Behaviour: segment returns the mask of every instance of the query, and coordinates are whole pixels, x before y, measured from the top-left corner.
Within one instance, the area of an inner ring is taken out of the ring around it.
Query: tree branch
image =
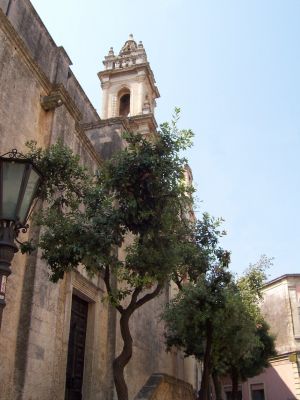
[[[112,292],[110,282],[110,272],[109,267],[107,264],[105,267],[104,276],[104,280],[106,287],[107,291],[109,295],[113,293]]]
[[[105,268],[104,274],[104,278],[103,278],[106,288],[108,295],[112,297],[113,295],[113,293],[110,282],[110,269],[108,265],[106,265]],[[121,314],[124,312],[124,308],[119,304],[117,306],[116,304],[116,308]]]
[[[142,306],[142,305],[156,297],[162,289],[163,288],[163,284],[159,283],[158,282],[157,286],[153,292],[149,293],[148,293],[137,301],[135,305],[135,309],[136,309]]]
[[[141,292],[142,290],[142,286],[139,286],[135,288],[132,294],[131,300],[127,308],[128,311],[129,309],[130,311],[131,307],[133,312],[136,308],[137,300],[138,296]]]
[[[174,274],[174,279],[173,279],[179,290],[182,291],[183,287],[182,286],[182,279],[179,279],[178,273],[176,271]]]

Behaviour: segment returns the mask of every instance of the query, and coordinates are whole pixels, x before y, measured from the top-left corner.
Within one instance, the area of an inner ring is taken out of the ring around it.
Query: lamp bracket
[[[16,149],[14,147],[12,150],[0,156],[1,158],[16,159],[26,159],[26,156],[25,156]]]

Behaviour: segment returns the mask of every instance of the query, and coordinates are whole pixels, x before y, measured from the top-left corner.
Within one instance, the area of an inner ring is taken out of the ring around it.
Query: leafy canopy
[[[206,363],[205,353],[207,349],[208,332],[212,337],[211,350],[208,359],[210,364],[203,367],[210,369],[215,374],[219,375],[233,374],[238,379],[244,380],[260,373],[268,364],[269,357],[276,356],[274,338],[270,333],[268,325],[261,314],[259,307],[262,288],[266,275],[265,270],[270,264],[271,260],[264,256],[255,264],[250,266],[243,276],[237,279],[232,276],[220,262],[224,257],[219,258],[219,264],[216,260],[215,251],[219,254],[219,248],[212,246],[208,252],[210,264],[210,268],[204,273],[199,270],[197,280],[195,277],[182,287],[180,292],[168,305],[163,315],[167,325],[166,336],[167,348],[175,346],[184,350],[187,356],[192,355]],[[203,218],[202,222],[208,222],[207,218]],[[209,331],[206,329],[209,321]]]
[[[79,157],[73,154],[71,150],[59,142],[43,150],[33,142],[28,144],[29,150],[28,157],[32,158],[45,177],[39,196],[44,202],[35,222],[43,228],[38,245],[42,250],[42,255],[49,265],[53,282],[63,277],[64,273],[82,265],[91,273],[105,271],[106,277],[113,271],[122,283],[122,288],[111,290],[108,277],[107,282],[110,299],[114,304],[118,304],[137,287],[141,290],[168,278],[176,265],[180,264],[183,252],[178,250],[176,243],[183,249],[189,227],[186,210],[191,209],[193,188],[186,185],[184,178],[186,159],[179,153],[190,146],[193,134],[190,130],[178,130],[177,125],[180,110],[176,109],[172,124],[162,124],[159,132],[150,138],[137,133],[124,132],[123,137],[127,146],[104,163],[97,173],[93,174],[80,164]],[[121,247],[126,249],[125,259],[120,261],[116,249]]]
[[[229,284],[231,277],[228,267],[230,260],[230,253],[220,247],[219,241],[222,236],[226,234],[221,228],[222,219],[216,219],[212,217],[207,213],[203,213],[202,219],[196,221],[190,232],[191,246],[186,253],[186,257],[180,270],[174,273],[174,279],[180,289],[176,297],[170,301],[165,310],[163,317],[167,324],[166,337],[167,348],[169,348],[174,345],[183,349],[187,355],[193,355],[202,360],[204,354],[207,328],[208,324],[213,327],[215,316],[223,307],[225,299],[224,288]]]

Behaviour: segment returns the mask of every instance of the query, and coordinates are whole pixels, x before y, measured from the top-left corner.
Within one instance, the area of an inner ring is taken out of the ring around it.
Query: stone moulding
[[[129,122],[129,123],[134,124],[137,122],[143,122],[148,123],[152,132],[156,132],[158,125],[155,118],[153,113],[148,113],[150,114],[144,114],[132,116],[128,118]]]
[[[97,128],[102,128],[106,126],[114,126],[120,124],[122,124],[124,131],[128,131],[130,130],[130,126],[128,122],[128,118],[126,117],[120,116],[122,117],[114,117],[102,120],[96,121],[98,122],[85,123],[81,123],[80,125],[83,130],[86,131]]]
[[[104,290],[103,288],[97,286],[81,274],[79,271],[75,270],[72,274],[72,284],[74,289],[82,295],[85,299],[86,300],[90,302],[90,301],[97,302],[99,296],[103,296]]]
[[[133,72],[138,73],[146,70],[148,73],[149,81],[151,86],[153,90],[156,95],[156,99],[160,97],[160,94],[158,89],[155,83],[156,83],[153,72],[148,61],[145,63],[139,64],[124,68],[123,70],[127,72]],[[120,70],[120,69],[108,69],[110,70],[105,70],[98,72],[98,76],[101,82],[105,77],[109,77],[110,78],[111,76],[119,74]]]

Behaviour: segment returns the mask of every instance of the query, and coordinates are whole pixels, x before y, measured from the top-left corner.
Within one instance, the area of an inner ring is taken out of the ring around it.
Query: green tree
[[[202,219],[197,221],[191,234],[190,248],[188,248],[188,256],[184,258],[185,263],[173,273],[173,278],[179,289],[179,293],[168,305],[163,315],[167,325],[166,338],[167,347],[175,346],[183,349],[186,355],[193,355],[198,359],[203,361],[204,368],[201,382],[200,399],[205,400],[209,399],[209,380],[212,367],[212,349],[215,321],[215,317],[224,304],[224,290],[231,278],[228,268],[230,260],[230,254],[219,246],[219,239],[226,233],[220,229],[222,220],[213,218],[205,212]]]
[[[238,382],[240,377],[239,370],[245,362],[248,362],[249,358],[252,357],[252,353],[259,343],[255,334],[256,328],[255,321],[249,313],[245,305],[239,292],[233,282],[230,286],[226,288],[225,300],[223,309],[216,315],[214,336],[213,341],[212,362],[213,366],[212,373],[216,393],[218,393],[218,383],[220,376],[229,375],[232,381],[232,394],[234,399],[236,399],[238,387]]]
[[[209,248],[198,246],[211,268],[204,273],[198,270],[198,280],[195,275],[188,284],[181,286],[181,290],[168,306],[163,316],[167,323],[166,340],[168,347],[174,345],[184,350],[187,355],[193,355],[198,359],[203,361],[204,367],[199,398],[205,400],[209,398],[208,384],[210,373],[213,378],[217,400],[221,400],[220,382],[219,378],[224,375],[230,375],[232,382],[232,391],[233,399],[237,399],[238,383],[261,372],[268,364],[268,358],[275,355],[274,344],[274,338],[270,335],[268,326],[261,315],[259,308],[262,287],[265,277],[265,268],[271,261],[264,256],[256,265],[251,265],[244,275],[236,281],[228,271],[224,259],[229,261],[226,253],[215,245]],[[217,231],[217,238],[214,233],[212,238],[217,239],[221,232]],[[207,233],[216,231],[204,229]],[[196,275],[197,270],[193,267],[193,271]],[[209,221],[205,218],[201,223]],[[212,241],[216,245],[217,240]],[[215,257],[221,254],[221,258]]]
[[[268,325],[261,314],[259,305],[262,297],[262,288],[266,278],[266,270],[270,265],[272,260],[263,255],[258,262],[247,269],[244,274],[229,285],[226,291],[226,300],[224,308],[216,320],[218,325],[215,331],[213,356],[214,372],[214,379],[216,391],[218,393],[218,377],[221,375],[230,375],[232,382],[232,397],[234,400],[238,398],[238,383],[258,374],[268,365],[268,359],[276,354],[275,352],[274,337],[270,334]]]
[[[242,381],[259,374],[266,368],[269,366],[269,358],[276,356],[275,342],[275,338],[270,332],[270,328],[267,322],[262,318],[256,323],[256,329],[255,334],[259,343],[259,345],[254,348],[251,357],[243,364],[240,373]]]
[[[189,224],[186,218],[186,210],[191,207],[191,188],[187,187],[184,181],[184,169],[186,161],[179,153],[191,145],[192,132],[188,130],[178,130],[176,125],[179,111],[176,110],[174,119],[171,124],[162,124],[160,131],[149,140],[140,134],[124,133],[127,147],[105,163],[96,176],[89,174],[86,169],[80,166],[78,157],[73,155],[69,149],[59,143],[43,151],[31,142],[28,156],[33,159],[46,178],[38,196],[45,202],[36,220],[43,230],[38,244],[42,250],[42,256],[48,262],[51,272],[51,280],[55,282],[80,264],[84,265],[89,273],[100,273],[104,280],[109,301],[114,305],[120,314],[120,330],[123,341],[122,351],[113,362],[113,372],[116,389],[119,400],[128,400],[128,389],[124,377],[124,369],[132,355],[132,340],[129,323],[131,315],[140,307],[158,295],[178,265],[182,265],[182,250],[188,241],[186,231]],[[118,251],[121,247],[126,248],[125,260],[119,261]],[[118,285],[113,284],[114,277],[118,279]]]
[[[263,286],[266,281],[267,277],[266,270],[272,266],[272,258],[267,257],[266,255],[262,255],[258,261],[254,264],[250,264],[243,274],[243,275],[238,278],[236,282],[244,303],[248,309],[249,313],[255,318],[260,319],[260,302],[262,298],[262,290]]]
[[[230,253],[220,247],[220,239],[227,233],[221,228],[223,220],[222,218],[215,218],[205,211],[200,219],[195,220],[189,227],[188,234],[188,246],[185,242],[185,246],[181,249],[182,257],[182,264],[173,273],[172,277],[179,290],[183,289],[183,285],[187,280],[190,282],[196,283],[201,274],[206,274],[207,279],[210,280],[210,273],[221,267],[226,268],[228,267],[230,260]]]

